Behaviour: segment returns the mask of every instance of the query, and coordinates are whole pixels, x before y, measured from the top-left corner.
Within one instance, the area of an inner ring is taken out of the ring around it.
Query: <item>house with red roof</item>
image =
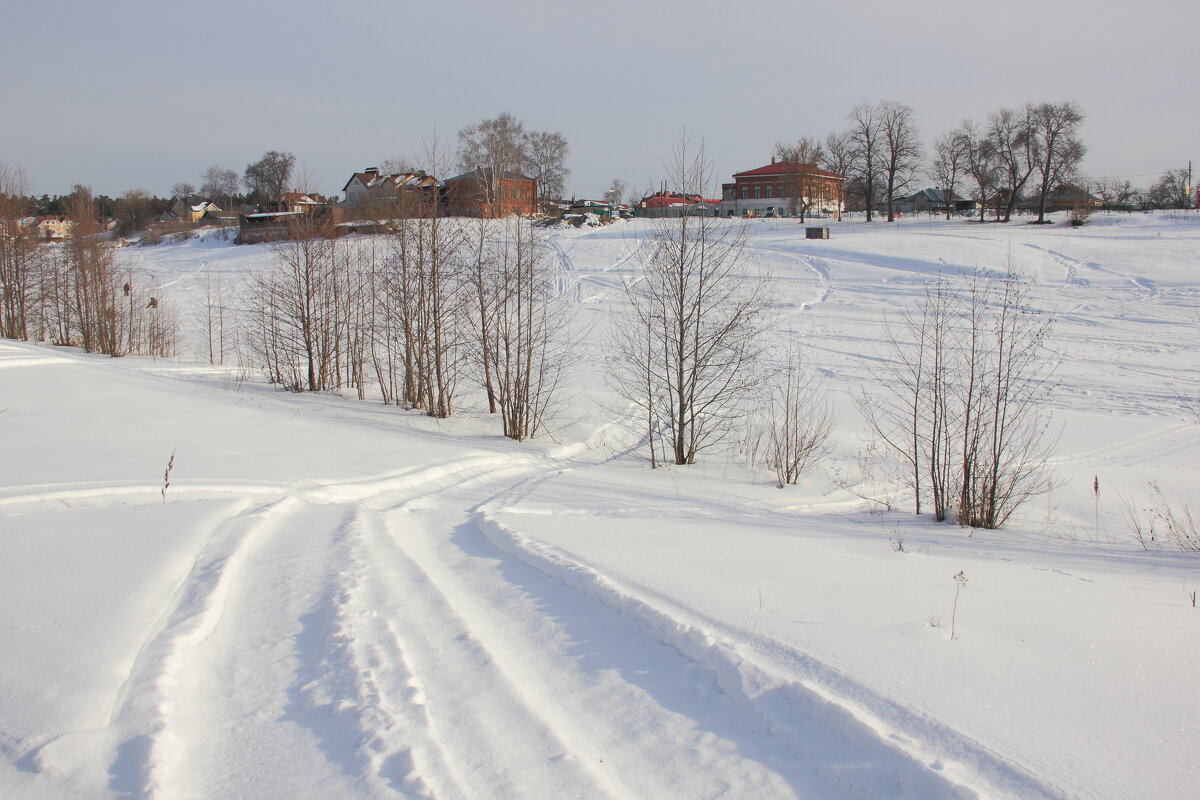
[[[707,199],[699,195],[674,192],[664,190],[644,197],[636,206],[636,215],[640,217],[665,217],[688,216],[713,216],[717,214],[721,201],[717,199]]]
[[[839,217],[844,209],[844,193],[845,177],[822,169],[816,164],[772,160],[770,164],[754,169],[734,174],[732,183],[722,184],[721,213],[728,216],[782,216],[835,215]]]

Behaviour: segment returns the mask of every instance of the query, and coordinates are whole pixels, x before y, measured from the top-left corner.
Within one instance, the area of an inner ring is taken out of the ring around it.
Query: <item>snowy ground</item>
[[[830,462],[785,491],[729,455],[651,473],[615,425],[599,367],[604,324],[637,257],[642,222],[555,233],[564,286],[593,332],[583,347],[575,415],[554,441],[513,444],[475,411],[446,421],[332,395],[290,395],[205,364],[110,358],[0,341],[0,797],[367,798],[1187,797],[1200,785],[1194,746],[1200,726],[1200,614],[1187,596],[1200,588],[1200,561],[1175,551],[1145,552],[1133,542],[1121,509],[1146,497],[1150,480],[1177,499],[1200,477],[1200,424],[1184,402],[1200,387],[1200,218],[1183,214],[1096,216],[1086,228],[976,225],[920,218],[896,224],[835,223],[830,241],[805,241],[796,222],[754,221],[748,257],[773,276],[782,338],[803,341],[827,375],[841,416]],[[883,321],[914,302],[931,276],[976,267],[1001,270],[1009,259],[1031,280],[1034,303],[1057,319],[1050,348],[1061,355],[1054,397],[1057,489],[1023,509],[1004,531],[973,533],[912,516],[899,489],[893,511],[874,513],[830,478],[850,474],[866,433],[848,400],[877,374]],[[122,251],[132,265],[159,280],[184,312],[215,276],[233,286],[270,251],[212,238]],[[948,637],[956,571],[970,578],[958,602],[956,639]],[[174,451],[169,489],[161,478]]]

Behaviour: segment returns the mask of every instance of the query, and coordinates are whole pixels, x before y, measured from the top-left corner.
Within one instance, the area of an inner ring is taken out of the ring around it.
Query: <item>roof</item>
[[[515,172],[510,172],[500,171],[497,176],[497,171],[490,167],[479,167],[475,169],[459,175],[446,179],[446,182],[452,182],[466,180],[475,180],[481,178],[487,180],[491,180],[496,177],[502,180],[516,180],[533,182],[534,179]]]
[[[805,163],[778,161],[758,168],[733,174],[733,178],[784,176],[798,174],[805,174],[839,180],[846,180],[843,176],[821,169],[814,163]]]
[[[424,188],[437,184],[436,179],[422,172],[406,173],[385,176],[373,173],[362,172],[353,174],[341,191],[345,192],[351,183],[357,179],[369,190],[376,190],[384,186],[393,186],[399,188]]]
[[[692,206],[704,204],[713,205],[720,204],[720,200],[703,198],[698,196],[690,195],[666,194],[659,193],[644,199],[640,205],[644,208],[661,208],[677,206]]]

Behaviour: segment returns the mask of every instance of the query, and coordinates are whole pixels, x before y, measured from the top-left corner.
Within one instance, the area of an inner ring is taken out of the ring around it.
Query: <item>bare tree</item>
[[[1135,203],[1138,192],[1129,180],[1109,177],[1104,177],[1092,183],[1092,191],[1100,198],[1104,210],[1129,209]]]
[[[986,282],[973,288],[972,307],[986,306],[987,327],[972,325],[972,337],[986,336],[985,346],[972,349],[971,373],[978,376],[964,421],[962,469],[957,517],[960,525],[985,528],[1000,528],[1019,506],[1048,488],[1044,472],[1056,440],[1047,434],[1049,417],[1042,412],[1053,364],[1042,351],[1052,323],[1030,310],[1024,288],[1011,268],[996,284]]]
[[[970,143],[960,129],[945,134],[936,141],[934,149],[934,156],[929,169],[929,176],[940,190],[946,205],[945,211],[947,221],[951,218],[958,181],[963,177],[969,152]]]
[[[190,203],[192,199],[196,196],[196,189],[194,185],[185,181],[179,181],[174,184],[171,190],[172,196],[181,200],[185,203]]]
[[[889,369],[880,378],[881,389],[873,395],[864,394],[858,403],[873,432],[910,466],[917,513],[921,511],[923,490],[929,488],[935,520],[945,519],[952,506],[960,526],[1000,528],[1018,507],[1047,488],[1044,471],[1055,440],[1047,436],[1048,416],[1042,412],[1053,364],[1044,357],[1043,345],[1051,323],[1029,308],[1018,277],[1012,270],[995,282],[976,272],[965,297],[953,291],[944,279],[929,289],[918,312],[906,316],[899,330],[888,332]]]
[[[972,120],[964,120],[958,131],[965,155],[965,169],[975,186],[977,200],[979,204],[979,222],[983,223],[988,202],[993,199],[1000,178],[1001,168],[992,139]]]
[[[783,189],[788,208],[788,213],[799,218],[803,222],[814,195],[814,171],[802,167],[809,165],[815,167],[825,161],[825,152],[820,142],[808,137],[801,137],[795,141],[787,143],[781,142],[776,143],[773,149],[772,158],[789,164],[802,165],[799,169],[787,170],[783,180]]]
[[[883,135],[883,121],[880,107],[868,104],[860,104],[854,108],[849,116],[851,124],[847,133],[851,143],[852,158],[850,168],[863,195],[867,222],[872,221],[876,199],[876,193],[883,166],[883,144],[881,140]]]
[[[609,379],[615,390],[639,410],[645,427],[652,466],[657,466],[658,439],[665,436],[664,451],[675,464],[694,464],[698,454],[727,438],[735,422],[747,413],[746,402],[759,381],[755,366],[760,352],[760,325],[765,303],[762,281],[749,276],[741,259],[746,233],[742,224],[712,217],[685,215],[658,220],[647,247],[641,249],[641,275],[626,287],[628,311],[613,331]],[[703,194],[709,187],[711,168],[702,148],[693,157],[686,138],[677,143],[669,169],[671,184],[688,193]]]
[[[249,164],[246,168],[243,179],[250,192],[258,198],[260,202],[278,202],[288,189],[289,183],[296,161],[295,156],[289,152],[272,151],[267,152],[256,162]]]
[[[490,167],[499,172],[519,172],[527,161],[527,136],[524,124],[508,113],[502,113],[494,119],[486,119],[478,123],[466,126],[459,130],[457,160],[459,169],[465,172],[482,167]]]
[[[40,338],[40,323],[38,290],[42,278],[43,248],[37,239],[37,229],[33,222],[25,198],[30,188],[22,170],[11,170],[0,162],[0,335],[12,339]]]
[[[567,175],[570,171],[565,167],[566,158],[569,153],[569,147],[564,135],[556,132],[529,132],[527,136],[525,172],[536,181],[536,202],[543,208],[548,204],[561,200]]]
[[[237,194],[240,187],[240,179],[234,170],[213,166],[206,170],[200,190],[205,199],[222,202],[221,207],[228,212],[232,210],[233,197]]]
[[[1013,211],[1029,178],[1037,166],[1033,107],[1027,104],[1019,110],[1003,108],[989,116],[988,133],[992,152],[999,166],[1000,184],[1006,191],[1005,204],[1002,220],[1009,223]],[[997,215],[1001,211],[997,202]]]
[[[853,141],[847,132],[830,132],[824,141],[823,148],[824,157],[823,164],[824,168],[838,176],[849,177],[852,173],[854,149]],[[852,182],[848,180],[846,184],[846,190],[847,197],[842,204],[838,204],[838,219],[841,220],[841,210],[853,187]]]
[[[884,101],[878,106],[880,157],[888,222],[895,221],[894,206],[895,197],[909,187],[921,163],[922,150],[911,107],[891,101]]]
[[[416,167],[411,160],[403,156],[394,156],[382,161],[379,165],[380,175],[399,175],[408,174],[416,172]]]
[[[1147,190],[1147,202],[1151,207],[1165,209],[1191,208],[1193,204],[1193,199],[1189,192],[1189,170],[1181,168],[1165,171],[1159,179]]]
[[[605,199],[612,204],[614,218],[616,216],[619,205],[623,202],[623,199],[629,190],[627,184],[620,179],[614,178],[609,189],[605,191]]]
[[[545,426],[560,400],[563,380],[567,370],[570,345],[568,309],[556,291],[555,276],[544,244],[528,220],[510,219],[486,223],[501,228],[486,263],[491,273],[490,285],[495,288],[492,298],[490,313],[482,330],[484,342],[481,352],[492,363],[485,366],[500,412],[505,436],[520,441],[533,437]]]
[[[1084,113],[1074,102],[1046,103],[1035,106],[1032,111],[1031,128],[1036,168],[1040,178],[1038,223],[1045,223],[1047,194],[1054,188],[1072,178],[1086,151],[1086,147],[1079,138],[1078,129],[1084,118]]]
[[[459,130],[457,158],[459,169],[466,172],[479,168],[490,168],[492,176],[501,177],[507,173],[522,173],[536,180],[537,203],[546,203],[561,196],[568,171],[564,163],[569,152],[568,143],[561,133],[526,130],[524,124],[509,113],[502,113],[498,117],[467,126]],[[494,196],[494,187],[486,186],[480,188],[491,202]]]
[[[826,452],[835,417],[826,396],[826,385],[798,349],[788,352],[784,365],[769,376],[764,419],[765,431],[764,464],[774,472],[779,486],[791,485]]]
[[[877,440],[884,442],[907,466],[909,484],[914,494],[914,514],[922,513],[925,486],[930,486],[936,521],[944,520],[951,493],[946,475],[950,459],[946,451],[951,438],[948,431],[947,391],[950,303],[952,294],[945,279],[940,277],[934,285],[926,288],[921,305],[916,311],[905,313],[897,327],[888,326],[885,333],[886,353],[878,395],[861,394],[855,401]]]

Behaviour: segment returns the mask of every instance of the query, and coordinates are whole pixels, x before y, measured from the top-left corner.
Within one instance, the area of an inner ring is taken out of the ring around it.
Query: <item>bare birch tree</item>
[[[681,216],[658,220],[647,247],[641,249],[640,277],[626,286],[627,312],[612,334],[609,382],[637,410],[645,426],[652,467],[658,464],[659,439],[664,456],[676,464],[693,464],[700,453],[724,440],[732,432],[734,423],[748,413],[747,402],[759,383],[756,365],[760,352],[760,325],[765,303],[762,281],[748,274],[741,258],[746,234],[743,224],[707,216]],[[682,191],[701,195],[709,188],[711,169],[702,148],[693,156],[685,138],[676,145],[668,170],[672,184]]]
[[[779,486],[792,485],[826,452],[835,417],[826,394],[826,385],[798,349],[789,352],[783,365],[768,378],[765,415],[763,421],[765,428],[763,462],[775,475]]]

